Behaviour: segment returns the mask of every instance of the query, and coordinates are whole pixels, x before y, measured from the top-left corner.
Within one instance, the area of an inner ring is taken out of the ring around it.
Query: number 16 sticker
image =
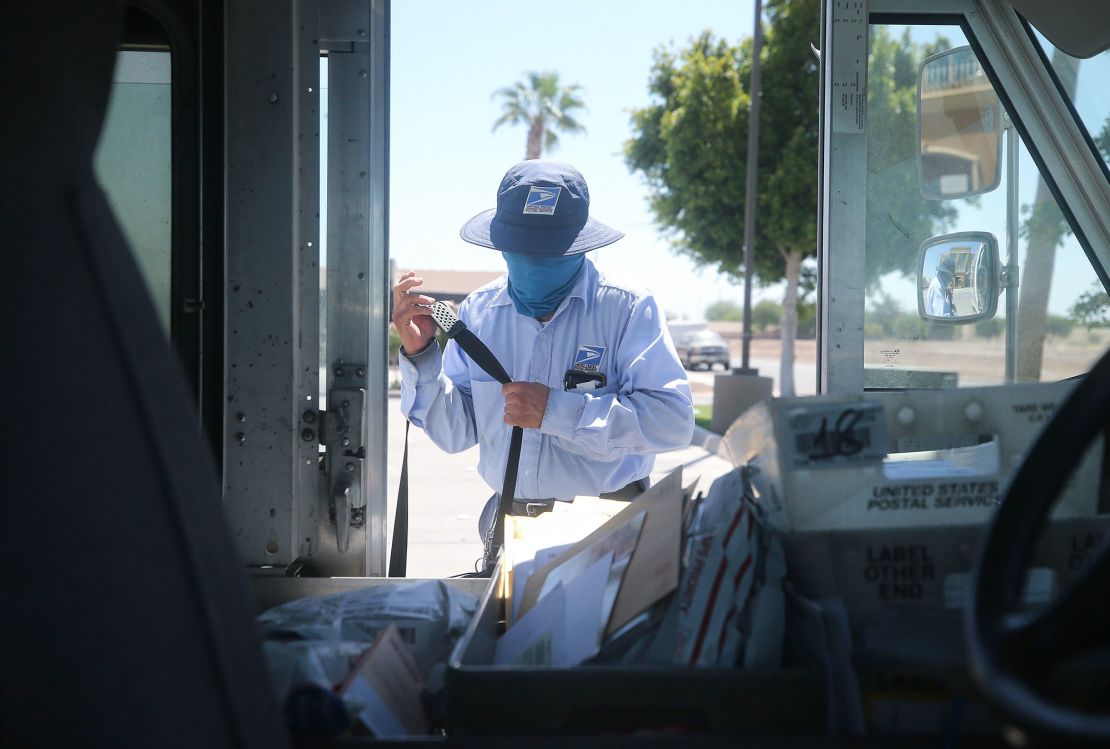
[[[840,467],[844,464],[882,460],[886,453],[886,436],[881,404],[873,402],[858,402],[814,404],[792,409],[787,413],[788,449],[794,456],[789,463],[796,468]]]

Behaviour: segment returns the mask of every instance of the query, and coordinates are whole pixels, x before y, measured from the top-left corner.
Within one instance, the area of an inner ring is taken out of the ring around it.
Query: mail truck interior
[[[769,598],[779,612],[774,657],[736,656],[736,668],[597,663],[565,668],[489,666],[482,641],[504,617],[499,579],[445,579],[442,589],[480,602],[448,663],[427,736],[297,735],[290,704],[275,697],[257,616],[282,604],[394,584],[405,560],[388,558],[410,527],[387,499],[388,360],[391,279],[388,224],[390,156],[390,0],[142,0],[38,3],[10,0],[0,11],[0,75],[7,98],[0,204],[5,245],[1,320],[9,387],[0,555],[8,575],[1,587],[0,745],[9,746],[331,746],[426,743],[465,746],[1051,746],[1110,743],[1110,561],[1105,542],[1110,506],[1110,337],[1110,6],[1090,0],[825,0],[812,58],[820,68],[817,396],[768,400],[744,412],[715,445],[786,565]],[[919,60],[899,55],[895,38],[915,43]],[[321,70],[327,79],[327,121],[321,129]],[[1086,323],[1059,333],[1062,313]]]

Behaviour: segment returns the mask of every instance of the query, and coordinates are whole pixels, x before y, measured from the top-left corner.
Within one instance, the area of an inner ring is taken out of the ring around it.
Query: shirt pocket
[[[480,443],[488,442],[506,428],[504,420],[504,398],[502,392],[502,384],[493,380],[481,380],[471,379],[471,388],[478,439]]]
[[[588,391],[583,391],[584,393],[594,397],[602,397],[606,395],[619,395],[619,383],[615,379],[607,376],[605,385]]]

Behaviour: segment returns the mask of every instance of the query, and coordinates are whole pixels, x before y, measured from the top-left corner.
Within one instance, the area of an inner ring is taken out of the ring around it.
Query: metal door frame
[[[297,560],[310,560],[317,575],[384,575],[386,552],[386,436],[388,284],[387,216],[389,0],[240,0],[225,7],[225,82],[226,184],[224,209],[226,254],[223,433],[224,497],[226,514],[245,565],[280,572]],[[365,539],[339,555],[320,490],[323,484],[319,448],[328,420],[317,404],[320,383],[319,310],[319,73],[321,51],[341,55],[358,69],[355,79],[369,91],[342,115],[343,105],[333,108],[357,157],[332,174],[333,182],[330,205],[347,205],[344,221],[329,221],[335,264],[354,273],[329,291],[329,304],[336,312],[329,357],[364,365],[366,443],[357,474],[367,507]]]
[[[320,488],[320,545],[314,564],[325,575],[386,575],[387,499],[388,338],[390,285],[388,253],[389,0],[323,0],[320,51],[328,53],[329,81],[328,107],[327,324],[326,383],[329,396],[327,430],[335,431],[342,405],[330,396],[339,386],[362,391],[361,415],[356,418],[361,444],[342,445],[332,442]],[[339,552],[337,526],[329,519],[337,478],[348,482],[362,516],[361,527],[351,529],[349,551]]]

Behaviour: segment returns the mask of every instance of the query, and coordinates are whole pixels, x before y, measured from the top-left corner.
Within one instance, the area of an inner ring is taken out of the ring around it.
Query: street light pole
[[[752,53],[753,57],[750,80],[750,97],[745,204],[744,277],[744,293],[741,367],[737,374],[758,374],[757,370],[750,368],[750,346],[752,335],[752,320],[751,295],[754,270],[754,252],[758,163],[759,118],[761,98],[761,49],[762,41],[761,18],[761,0],[755,0]]]

